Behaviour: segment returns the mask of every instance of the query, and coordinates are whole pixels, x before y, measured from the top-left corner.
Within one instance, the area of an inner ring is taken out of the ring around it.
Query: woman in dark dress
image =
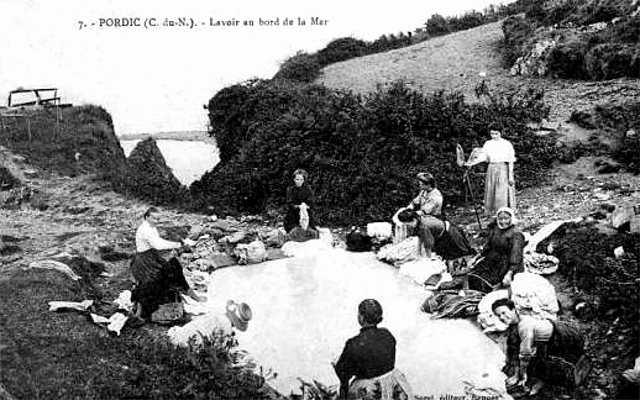
[[[497,224],[489,233],[487,240],[482,252],[477,257],[483,257],[469,275],[469,288],[477,290],[488,292],[500,284],[509,286],[515,274],[524,271],[523,258],[523,253],[525,242],[524,236],[515,225],[514,211],[507,207],[502,207],[496,212]]]
[[[308,228],[313,228],[316,224],[313,214],[314,200],[314,194],[307,182],[308,174],[304,169],[298,169],[293,172],[294,185],[288,187],[286,195],[287,211],[284,221],[284,228],[288,233],[297,227],[301,227],[301,206],[306,208],[308,216]]]
[[[375,399],[384,400],[406,400],[413,399],[412,391],[403,373],[395,368],[396,340],[392,334],[385,328],[377,327],[382,320],[383,309],[376,299],[365,299],[358,305],[358,322],[361,327],[359,334],[347,340],[343,350],[337,362],[332,363],[335,371],[340,381],[340,387],[338,399],[344,400],[348,399],[371,400]]]

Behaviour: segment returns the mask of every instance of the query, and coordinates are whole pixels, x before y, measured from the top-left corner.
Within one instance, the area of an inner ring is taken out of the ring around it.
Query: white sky
[[[489,4],[509,3],[509,0],[462,0],[432,1],[398,0],[372,3],[364,0],[325,0],[307,4],[291,0],[264,1],[252,0],[220,1],[206,0],[157,1],[113,0],[91,1],[69,0],[0,0],[0,104],[4,105],[9,91],[21,86],[26,88],[44,86],[58,87],[64,102],[97,104],[106,108],[112,115],[117,134],[182,130],[205,130],[207,121],[206,112],[202,107],[219,89],[254,77],[271,78],[281,62],[299,50],[315,52],[334,39],[349,36],[372,41],[383,34],[412,31],[421,26],[435,12],[445,16],[458,15],[473,9],[480,11]],[[99,19],[123,17],[155,18],[161,24],[165,18],[189,17],[207,24],[191,29],[182,27],[132,28],[98,27]],[[254,27],[208,27],[210,17],[216,20],[255,20]],[[307,20],[307,26],[283,26],[283,18],[298,19]],[[258,18],[280,20],[280,26],[258,27]],[[310,17],[329,20],[327,26],[310,26]],[[84,21],[88,27],[79,30],[79,21]]]

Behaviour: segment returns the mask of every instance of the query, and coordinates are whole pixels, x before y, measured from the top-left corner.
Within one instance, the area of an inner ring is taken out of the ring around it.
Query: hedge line
[[[468,104],[460,94],[437,93],[426,95],[412,90],[400,81],[384,87],[365,97],[320,86],[273,81],[253,81],[228,87],[212,98],[208,106],[212,134],[220,144],[221,163],[190,187],[200,206],[211,206],[218,212],[263,212],[267,210],[283,211],[286,187],[290,185],[292,170],[302,167],[311,172],[310,182],[316,192],[319,217],[322,223],[346,225],[389,217],[398,206],[405,204],[416,194],[415,173],[426,170],[435,174],[441,188],[451,203],[463,200],[462,172],[455,164],[455,146],[458,142],[468,151],[488,139],[488,127],[496,126],[513,142],[519,157],[516,173],[519,187],[540,183],[544,171],[559,154],[554,139],[537,137],[525,125],[530,120],[538,121],[548,113],[540,92],[528,91],[506,97],[487,96],[481,104]],[[482,179],[482,168],[474,169],[475,179]]]
[[[490,5],[481,12],[474,10],[468,11],[458,16],[451,16],[445,17],[439,14],[432,14],[422,27],[418,27],[414,31],[402,32],[395,34],[385,34],[373,41],[366,41],[351,37],[344,37],[333,40],[322,49],[314,53],[309,53],[301,51],[284,61],[273,78],[294,80],[300,82],[312,82],[319,76],[321,69],[330,64],[354,58],[405,47],[436,37],[459,31],[465,30],[500,20],[508,16],[520,13],[529,7],[530,0],[518,0],[510,4]]]

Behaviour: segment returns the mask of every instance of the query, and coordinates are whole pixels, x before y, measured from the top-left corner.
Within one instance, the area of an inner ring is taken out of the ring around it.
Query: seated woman
[[[358,322],[361,327],[360,333],[347,341],[340,357],[333,365],[340,382],[339,399],[358,399],[367,400],[376,398],[385,400],[398,399],[413,399],[412,392],[404,375],[395,366],[396,339],[386,328],[378,328],[378,324],[382,321],[382,307],[376,299],[365,299],[358,305]],[[350,384],[350,379],[355,378]]]
[[[439,221],[439,224],[425,222],[425,216],[420,217],[416,211],[404,210],[397,214],[397,219],[404,224],[408,226],[411,231],[410,234],[415,234],[419,239],[419,254],[423,251],[427,258],[431,258],[432,254],[432,250],[445,260],[452,260],[469,255],[476,254],[475,250],[471,247],[464,233],[456,226],[447,221]]]
[[[182,267],[176,258],[166,261],[161,255],[159,250],[178,249],[188,242],[184,241],[182,243],[165,240],[160,237],[155,224],[157,209],[152,207],[145,212],[143,221],[136,232],[136,254],[133,258],[130,265],[132,274],[137,284],[132,292],[132,301],[137,303],[136,315],[143,318],[147,318],[162,304],[176,301],[180,292],[187,293],[196,300],[201,300],[189,286],[183,274]]]
[[[585,355],[583,338],[577,329],[568,323],[561,321],[553,322],[547,319],[542,319],[518,313],[513,302],[508,299],[498,299],[492,305],[492,309],[495,315],[504,323],[509,326],[507,344],[507,372],[509,376],[506,381],[507,389],[516,393],[534,395],[541,390],[545,382],[557,384],[572,388],[580,384],[588,374],[589,368],[589,362]]]
[[[287,211],[284,221],[284,227],[287,233],[289,233],[293,240],[300,241],[317,238],[319,233],[314,228],[316,225],[313,209],[314,203],[314,194],[307,182],[308,174],[304,169],[298,169],[293,172],[294,181],[294,185],[288,187],[286,195]]]
[[[487,292],[501,284],[509,286],[515,274],[524,271],[523,254],[525,243],[525,237],[516,226],[514,211],[507,207],[501,207],[496,214],[497,222],[489,233],[482,251],[476,260],[478,264],[469,275],[469,288]]]
[[[417,173],[417,179],[420,190],[417,197],[413,199],[411,203],[406,207],[401,208],[396,214],[393,219],[396,225],[395,242],[400,242],[406,238],[409,234],[408,229],[411,229],[398,220],[397,216],[402,212],[406,210],[415,211],[422,220],[424,225],[428,225],[432,227],[439,227],[441,223],[441,213],[443,201],[443,197],[441,193],[436,187],[436,181],[432,173]]]

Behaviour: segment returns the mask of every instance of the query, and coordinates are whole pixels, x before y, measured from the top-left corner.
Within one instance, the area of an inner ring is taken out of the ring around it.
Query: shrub
[[[548,69],[548,73],[555,77],[562,78],[570,78],[577,79],[584,78],[586,74],[583,67],[585,56],[588,50],[588,42],[581,40],[574,40],[557,46],[551,50],[546,61]]]
[[[324,48],[317,52],[317,57],[318,63],[323,66],[353,58],[362,56],[368,53],[368,44],[362,40],[350,37],[336,39],[331,42]]]
[[[527,19],[517,16],[512,16],[505,19],[502,26],[503,36],[504,34],[504,61],[510,67],[519,57],[524,55],[527,49],[527,45],[536,30],[537,24]]]
[[[438,14],[434,14],[426,21],[425,26],[426,32],[430,35],[435,36],[445,34],[451,31],[448,21],[442,15]]]
[[[401,82],[395,82],[364,97],[315,85],[256,87],[249,88],[249,103],[258,94],[290,99],[287,109],[279,106],[272,111],[248,115],[249,120],[241,123],[254,126],[252,133],[237,143],[239,150],[233,158],[220,164],[191,186],[191,192],[200,202],[214,207],[216,211],[261,212],[284,209],[286,187],[291,184],[291,172],[297,168],[306,168],[311,174],[309,181],[315,192],[317,206],[316,215],[321,223],[343,225],[387,218],[400,206],[415,196],[415,173],[425,170],[433,171],[449,202],[459,202],[463,197],[463,189],[460,183],[461,170],[455,164],[455,145],[458,141],[468,150],[486,140],[488,125],[495,124],[501,128],[522,157],[516,170],[519,187],[528,186],[543,179],[543,172],[555,157],[552,139],[537,138],[524,124],[530,120],[540,120],[548,111],[539,92],[529,91],[505,97],[487,95],[484,105],[465,103],[461,94],[438,93],[427,95],[412,90]],[[243,109],[247,104],[237,104],[236,109]],[[546,150],[535,153],[538,146]]]
[[[631,44],[619,43],[609,43],[595,46],[589,50],[585,57],[585,68],[587,73],[590,78],[595,80],[614,79],[629,76],[636,71],[631,70],[636,62],[637,53],[640,46]]]
[[[302,82],[309,83],[315,80],[319,76],[321,68],[317,55],[311,55],[305,52],[300,51],[293,56],[287,59],[280,67],[273,79],[287,79]]]

